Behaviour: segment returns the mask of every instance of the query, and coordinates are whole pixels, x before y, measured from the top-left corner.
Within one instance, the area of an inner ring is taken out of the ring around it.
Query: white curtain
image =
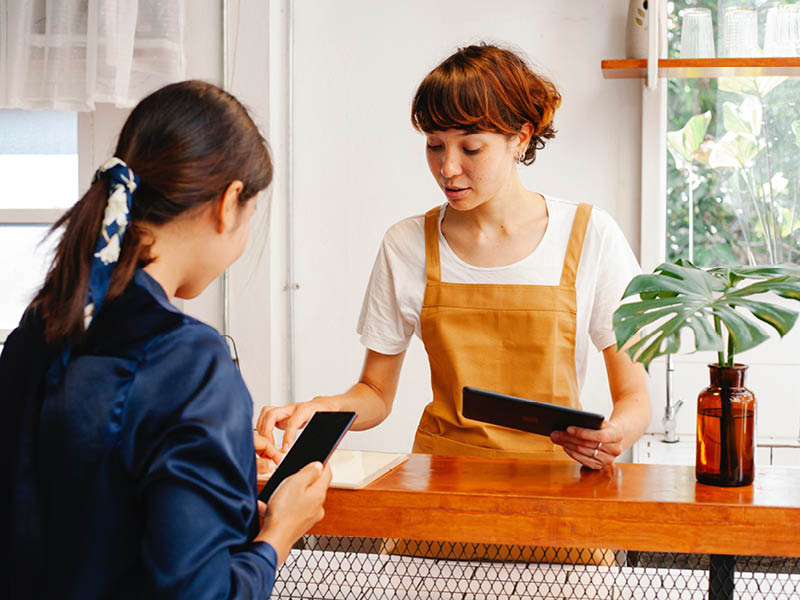
[[[184,0],[0,0],[0,107],[10,108],[91,111],[97,102],[110,103],[122,107],[132,106],[148,93],[162,86],[185,78],[184,35]]]

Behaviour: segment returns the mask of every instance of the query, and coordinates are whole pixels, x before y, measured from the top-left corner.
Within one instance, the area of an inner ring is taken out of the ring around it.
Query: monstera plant
[[[682,331],[692,330],[695,350],[717,352],[717,363],[709,365],[712,384],[698,397],[697,479],[703,483],[730,486],[750,484],[753,480],[755,444],[755,396],[743,386],[746,366],[735,362],[735,356],[760,344],[770,338],[765,326],[771,327],[782,337],[796,324],[798,313],[780,304],[761,298],[763,294],[771,293],[786,299],[800,301],[800,267],[790,264],[754,267],[746,266],[704,269],[680,260],[675,263],[662,263],[653,273],[636,276],[624,292],[623,299],[638,296],[638,300],[623,303],[614,314],[613,322],[618,348],[625,348],[628,354],[647,368],[656,357],[680,351]]]

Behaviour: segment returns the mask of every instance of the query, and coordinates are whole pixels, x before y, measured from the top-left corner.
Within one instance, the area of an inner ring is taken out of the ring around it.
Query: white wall
[[[213,0],[190,0],[186,2],[185,37],[186,74],[188,79],[201,79],[218,85],[222,84],[222,11],[220,2]],[[182,303],[186,312],[220,329],[222,324],[221,313],[221,289],[218,281],[214,281],[199,298]]]
[[[263,194],[251,227],[251,241],[242,259],[230,269],[231,305],[230,331],[236,341],[242,371],[255,400],[269,398],[269,350],[270,330],[269,293],[270,271],[268,246],[269,212],[268,194]],[[259,128],[269,136],[269,101],[268,4],[261,2],[229,3],[228,20],[228,88],[246,105]],[[186,2],[185,37],[186,77],[222,85],[222,39],[223,20],[222,3],[218,0],[192,0]],[[81,131],[79,155],[80,180],[84,191],[96,167],[113,154],[119,132],[130,111],[99,104],[96,112],[80,114]],[[220,281],[216,280],[198,298],[182,302],[176,301],[188,313],[222,330],[222,294]]]
[[[357,380],[364,351],[354,332],[365,286],[384,231],[395,221],[444,201],[426,168],[422,136],[412,130],[409,120],[410,101],[421,78],[456,47],[481,40],[510,44],[522,49],[535,64],[559,86],[565,100],[554,121],[559,132],[533,165],[520,171],[528,188],[574,200],[588,201],[608,211],[621,226],[635,250],[639,248],[639,218],[641,81],[602,80],[600,59],[623,56],[626,3],[615,0],[539,0],[535,2],[468,0],[377,2],[370,0],[320,0],[313,2],[294,1],[294,113],[292,125],[296,252],[296,357],[297,401],[342,391]],[[384,424],[368,432],[347,434],[346,446],[408,451],[422,407],[430,400],[428,365],[421,343],[415,339],[408,353],[393,412]],[[591,361],[583,396],[585,407],[609,413],[611,407],[600,354]]]
[[[222,17],[221,4],[216,0],[193,0],[186,3],[185,40],[186,72],[189,79],[201,79],[217,84],[221,83],[222,45]],[[82,134],[79,138],[79,179],[81,187],[80,194],[84,193],[90,182],[95,169],[113,154],[119,133],[130,110],[117,108],[107,104],[98,104],[96,111],[89,113],[79,113],[79,127]],[[184,308],[190,313],[216,327],[221,326],[221,295],[218,281],[214,282],[199,298],[185,303]]]
[[[269,396],[270,376],[269,364],[271,331],[269,302],[271,273],[269,254],[269,232],[270,198],[278,182],[259,196],[256,212],[251,222],[250,239],[245,253],[230,269],[230,328],[229,332],[235,340],[239,356],[241,370],[255,403],[262,405]],[[227,23],[228,43],[226,81],[225,88],[235,95],[247,108],[255,123],[268,139],[272,139],[271,122],[270,90],[269,5],[264,2],[229,2]],[[275,179],[282,179],[281,165],[276,165]],[[220,299],[219,287],[215,298]],[[217,20],[217,31],[222,30]]]

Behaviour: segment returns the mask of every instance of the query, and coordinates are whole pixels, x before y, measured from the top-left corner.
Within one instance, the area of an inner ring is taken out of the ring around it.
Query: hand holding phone
[[[259,500],[259,511],[262,518],[260,530],[254,541],[269,543],[276,551],[279,566],[285,561],[294,543],[324,516],[323,505],[331,479],[331,466],[322,467],[319,462],[313,462],[285,480],[285,484],[280,486],[270,498],[269,505]]]
[[[319,462],[324,465],[343,437],[355,419],[357,413],[351,412],[316,412],[308,422],[300,435],[266,483],[259,494],[259,499],[266,503],[277,488],[286,478],[296,473],[312,462]]]

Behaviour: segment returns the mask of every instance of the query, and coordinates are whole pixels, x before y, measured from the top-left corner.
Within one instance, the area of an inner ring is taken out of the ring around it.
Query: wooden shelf
[[[658,77],[679,78],[745,77],[775,76],[800,77],[800,58],[768,57],[753,58],[678,59],[658,59]],[[647,78],[647,59],[623,59],[621,60],[602,60],[601,65],[604,78],[609,79]]]

